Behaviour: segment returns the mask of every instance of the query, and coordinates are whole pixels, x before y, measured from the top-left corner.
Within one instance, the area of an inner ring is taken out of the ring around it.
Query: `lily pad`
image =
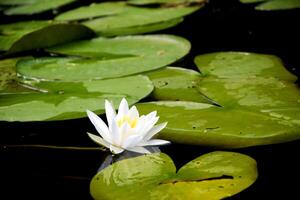
[[[19,74],[27,78],[34,79],[50,80],[69,81],[77,81],[95,79],[103,79],[119,77],[135,74],[160,68],[172,63],[186,55],[190,49],[190,43],[186,40],[177,36],[165,35],[149,35],[147,36],[131,36],[111,38],[103,38],[101,37],[86,41],[76,42],[61,46],[48,49],[49,52],[67,55],[69,57],[59,57],[33,58],[22,60],[17,64],[17,70]]]
[[[41,13],[46,11],[53,10],[58,8],[76,1],[77,0],[50,0],[52,1],[44,0],[0,0],[0,5],[10,5],[14,6],[9,8],[4,11],[4,14],[9,15],[29,15]]]
[[[78,118],[86,116],[85,110],[88,109],[94,111],[99,114],[104,113],[104,100],[107,99],[111,100],[115,105],[119,104],[122,98],[125,97],[128,101],[131,104],[135,103],[149,94],[153,90],[153,86],[150,80],[145,76],[140,75],[114,79],[76,82],[20,82],[14,70],[14,66],[15,60],[5,60],[0,62],[0,78],[1,82],[0,89],[0,120],[9,121],[31,121],[60,120]]]
[[[10,54],[19,52],[24,51],[48,47],[69,42],[80,39],[86,38],[91,36],[94,34],[93,31],[86,27],[78,24],[54,23],[51,21],[27,21],[25,22],[19,22],[11,24],[0,25],[0,51],[6,51],[5,54]]]
[[[97,34],[102,35],[110,36],[117,35],[134,34],[155,31],[167,28],[177,24],[178,23],[174,23],[174,19],[179,23],[182,19],[183,16],[190,14],[197,10],[202,6],[182,7],[183,6],[164,8],[148,8],[131,6],[123,2],[106,2],[104,3],[92,4],[88,6],[75,9],[61,14],[56,17],[55,20],[74,21],[78,21],[78,20],[95,31]],[[121,30],[124,29],[124,32]]]
[[[197,4],[201,4],[207,2],[207,0],[129,0],[127,1],[129,4],[136,5],[145,5],[158,4],[175,5],[182,5]]]
[[[154,84],[154,89],[151,95],[154,99],[159,100],[175,100],[188,101],[208,103],[213,103],[213,101],[211,100],[202,93],[200,91],[198,87],[200,82],[202,81],[202,77],[200,73],[195,71],[177,67],[168,67],[166,68],[146,73],[146,74]]]
[[[243,3],[253,3],[262,2],[255,7],[256,10],[267,11],[278,10],[282,10],[291,9],[300,8],[300,0],[239,0]]]
[[[94,199],[98,200],[102,199],[109,200],[130,199],[128,200],[138,199],[151,200],[149,199],[182,200],[187,199],[191,200],[202,199],[217,200],[232,196],[242,191],[254,183],[257,177],[257,170],[255,160],[243,154],[228,152],[222,152],[218,151],[203,155],[191,161],[177,171],[172,159],[163,153],[158,153],[131,158],[117,162],[101,171],[92,179],[90,186],[91,193]]]
[[[286,70],[281,61],[276,57],[268,55],[237,52],[222,52],[210,54],[201,55],[196,58],[195,62],[202,72],[201,80],[190,92],[197,90],[216,102],[219,106],[214,106],[210,104],[206,104],[187,102],[154,102],[139,105],[139,108],[146,113],[150,110],[157,110],[162,121],[168,121],[168,126],[159,135],[159,137],[179,143],[196,144],[218,147],[229,148],[236,148],[285,142],[300,139],[300,95],[299,88],[295,83],[296,77]],[[181,93],[172,93],[172,99],[181,97]]]
[[[297,118],[288,119],[281,115],[272,114],[265,112],[252,111],[247,109],[238,108],[228,105],[224,107],[219,107],[208,104],[190,102],[176,101],[160,101],[138,104],[138,108],[141,113],[145,114],[153,110],[157,111],[161,121],[168,121],[168,126],[158,134],[158,138],[169,140],[173,142],[196,145],[210,146],[222,148],[239,148],[258,145],[263,145],[290,141],[300,139],[299,129],[300,129],[299,107],[294,110],[285,110],[288,112],[294,112]]]

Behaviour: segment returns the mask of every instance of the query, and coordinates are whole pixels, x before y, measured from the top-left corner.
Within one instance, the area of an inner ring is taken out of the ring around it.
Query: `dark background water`
[[[87,118],[66,121],[25,123],[14,123],[0,122],[0,179],[1,183],[0,192],[0,199],[15,199],[20,198],[27,199],[91,199],[89,192],[89,183],[103,160],[105,155],[100,151],[88,150],[74,150],[37,147],[18,147],[10,145],[35,144],[65,146],[76,146],[93,147],[94,143],[85,135],[88,130],[94,132],[92,125]],[[220,51],[243,51],[273,54],[282,58],[288,69],[299,76],[299,33],[300,9],[281,11],[263,12],[254,10],[252,5],[244,5],[235,0],[212,0],[205,8],[187,17],[184,22],[173,28],[160,32],[178,35],[187,38],[192,44],[192,50],[190,54],[180,61],[173,65],[189,68],[196,69],[193,60],[196,55],[206,53]],[[300,178],[300,164],[299,159],[300,141],[288,143],[232,150],[250,155],[258,162],[259,178],[252,186],[239,194],[228,199],[240,200],[249,199],[297,199],[299,186],[297,182]],[[203,147],[174,144],[161,149],[173,158],[177,167],[181,166],[204,153],[215,150]],[[10,18],[0,15],[1,24],[25,18],[17,17]],[[51,18],[51,12],[42,15],[34,16],[43,19]],[[70,6],[64,7],[61,11],[75,7],[80,3],[76,3]],[[82,0],[81,4],[88,4]],[[29,19],[33,17],[25,17]]]

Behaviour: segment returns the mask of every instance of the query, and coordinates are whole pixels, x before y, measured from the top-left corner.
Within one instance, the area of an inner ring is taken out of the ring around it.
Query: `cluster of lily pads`
[[[191,43],[180,36],[158,34],[146,35],[135,35],[169,28],[183,21],[183,17],[196,11],[204,5],[204,0],[130,0],[126,2],[113,2],[95,3],[57,14],[54,19],[29,21],[0,25],[0,49],[1,53],[0,68],[0,120],[13,122],[65,120],[85,117],[87,109],[99,114],[104,114],[104,100],[108,99],[116,105],[125,97],[131,105],[135,104],[143,115],[156,109],[162,122],[167,121],[168,125],[157,137],[178,143],[226,148],[236,148],[285,142],[300,139],[300,96],[299,89],[295,82],[297,77],[287,71],[280,59],[271,55],[240,52],[223,52],[200,55],[194,59],[199,71],[191,70],[169,65],[189,54]],[[96,199],[196,199],[221,199],[235,194],[250,186],[257,178],[256,162],[250,157],[237,153],[217,151],[201,156],[190,162],[177,171],[172,160],[166,154],[158,153],[122,160],[111,165],[98,173],[91,182],[91,194]],[[1,9],[5,15],[30,15],[44,12],[74,3],[74,0],[57,0],[46,3],[42,0],[0,0]],[[137,103],[149,96],[152,102]],[[42,54],[29,54],[39,48]]]

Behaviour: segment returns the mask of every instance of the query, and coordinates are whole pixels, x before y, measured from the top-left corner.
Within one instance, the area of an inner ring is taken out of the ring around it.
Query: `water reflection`
[[[125,151],[121,154],[115,154],[117,155],[112,154],[108,154],[104,161],[102,162],[100,167],[99,168],[97,172],[99,172],[109,166],[116,162],[120,161],[125,159],[132,158],[142,155],[144,155],[139,153],[129,151]],[[151,153],[159,153],[161,152],[159,148],[160,147],[144,147]]]

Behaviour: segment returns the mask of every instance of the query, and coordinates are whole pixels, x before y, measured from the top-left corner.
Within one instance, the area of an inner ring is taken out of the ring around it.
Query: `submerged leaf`
[[[99,172],[92,180],[90,187],[91,193],[94,199],[99,200],[140,199],[151,200],[149,199],[182,200],[188,199],[191,200],[201,199],[212,200],[217,200],[232,196],[240,192],[254,183],[257,177],[257,170],[255,160],[243,154],[228,152],[221,152],[219,151],[206,154],[195,159],[188,163],[176,172],[176,168],[170,157],[162,153],[158,153],[131,158],[119,161]]]

